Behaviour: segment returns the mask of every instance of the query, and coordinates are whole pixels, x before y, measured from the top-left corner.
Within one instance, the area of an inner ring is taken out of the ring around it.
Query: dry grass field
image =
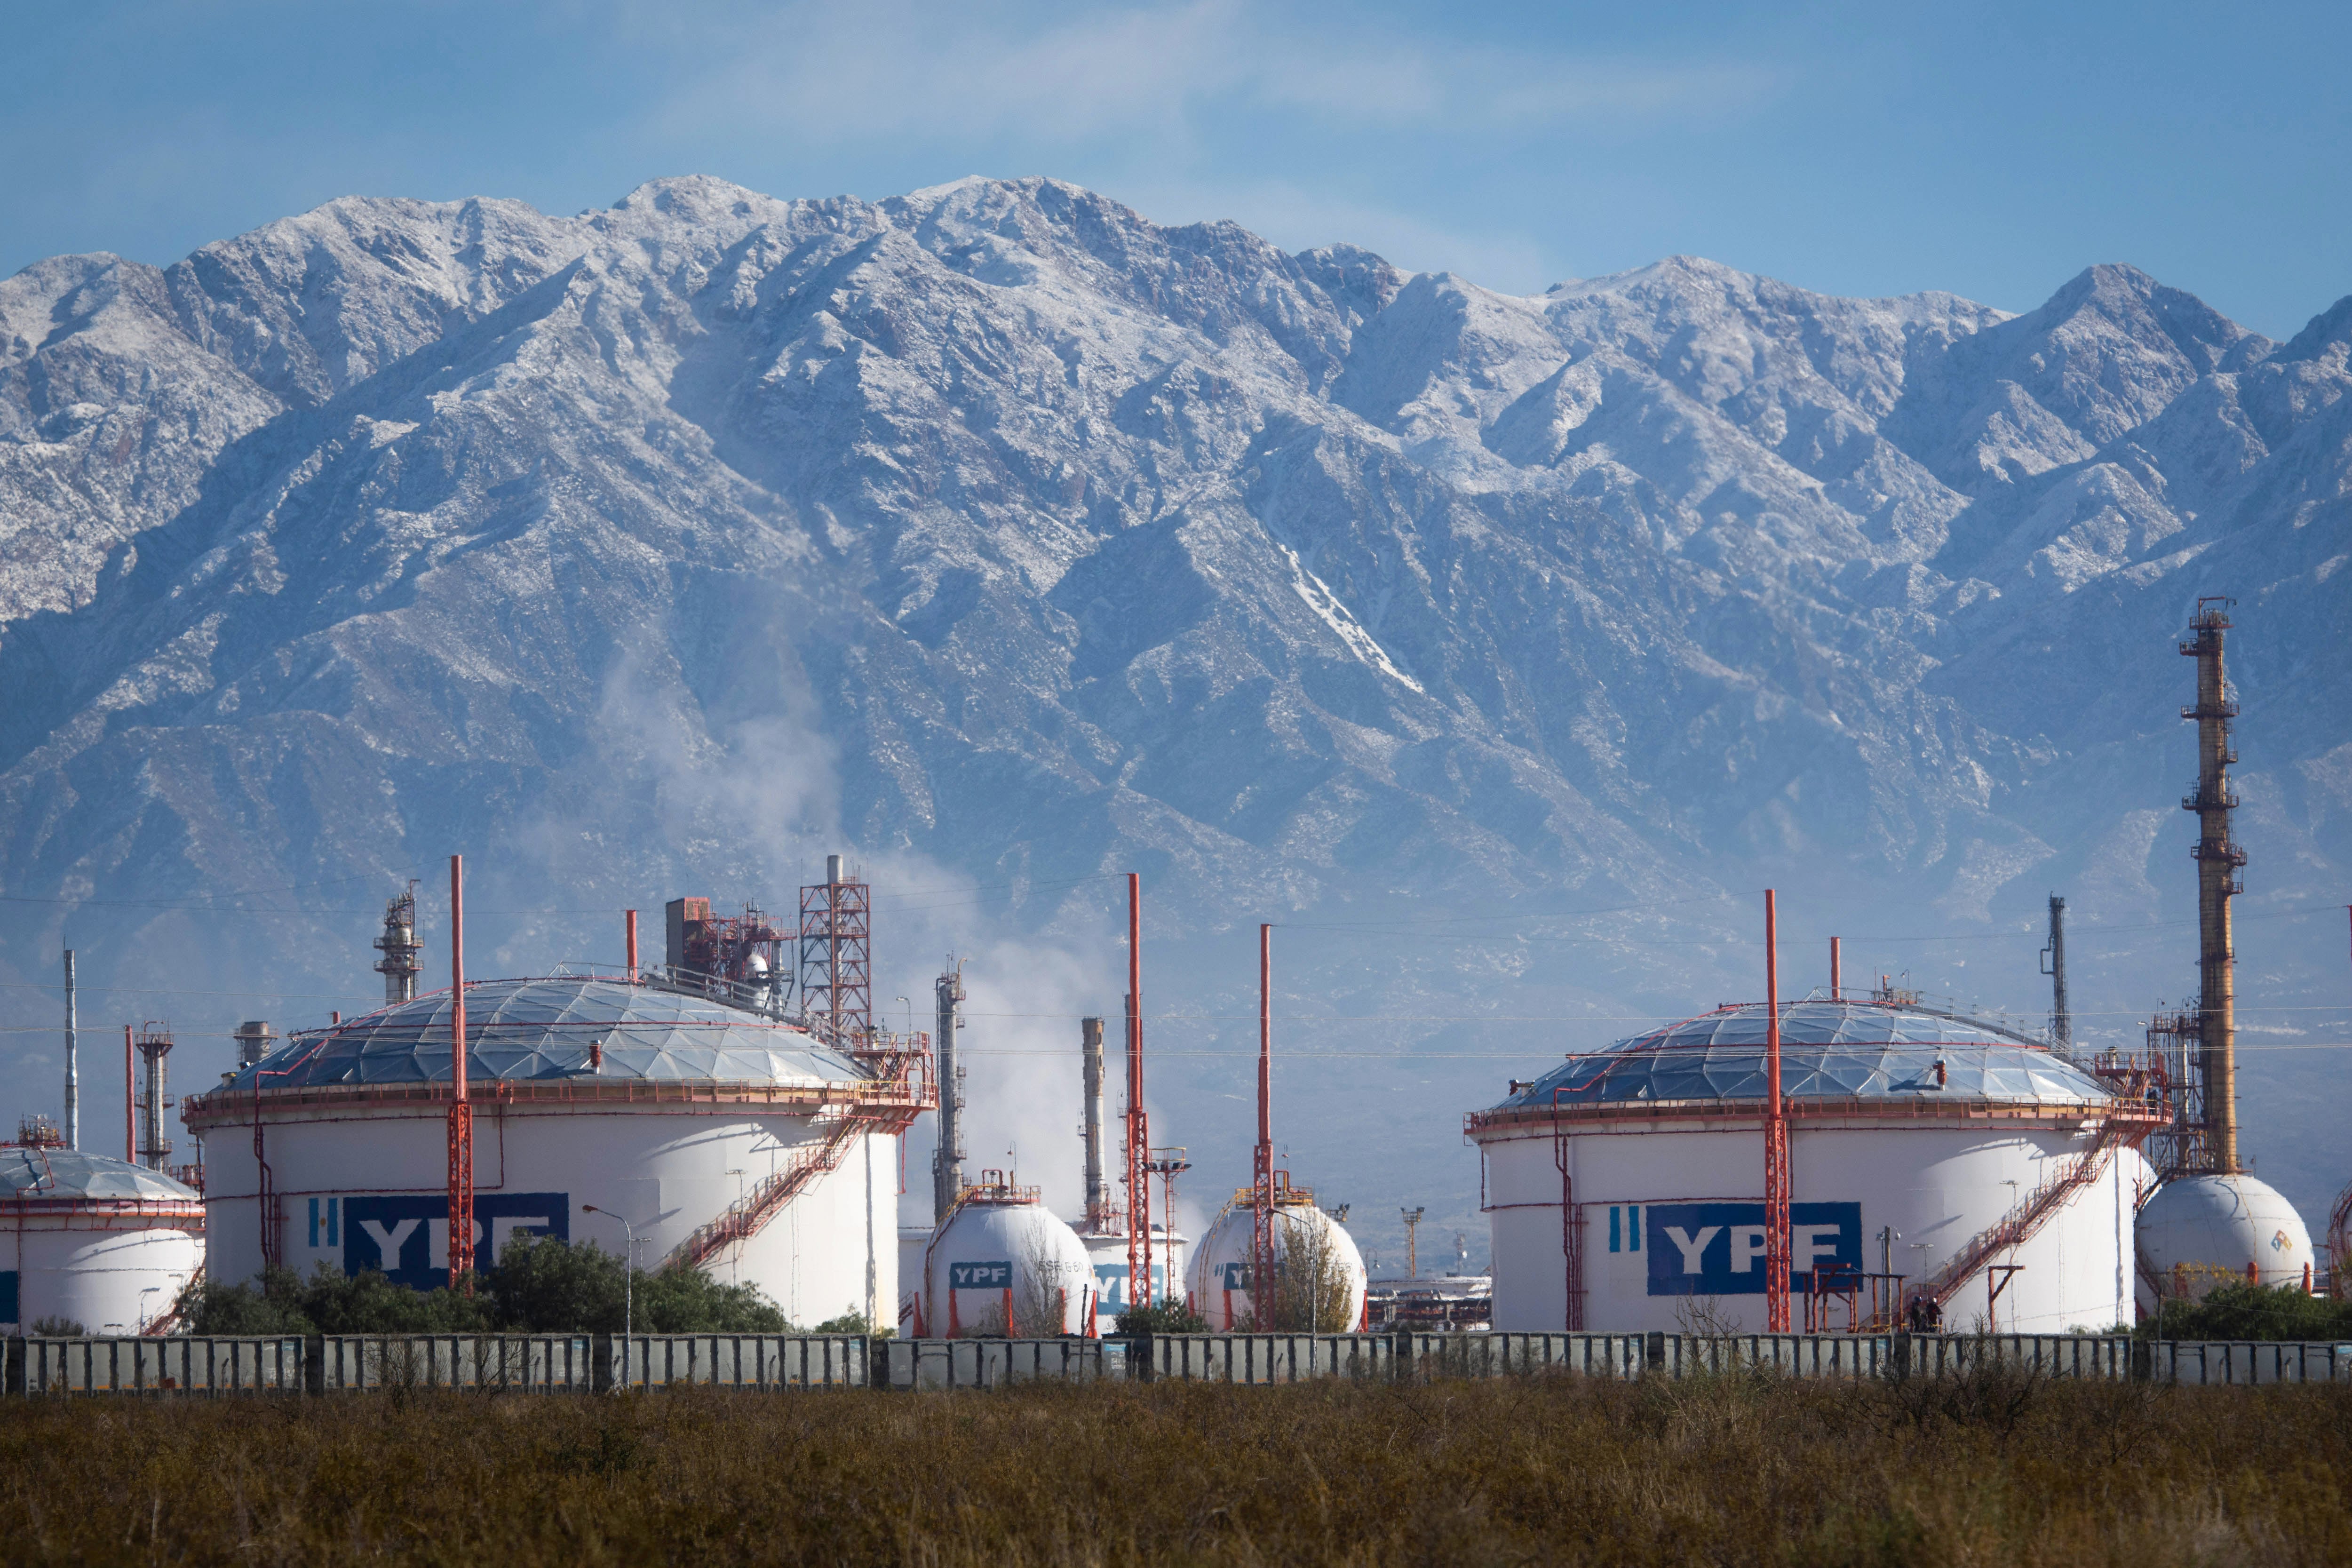
[[[186,1402],[38,1398],[11,1403],[0,1423],[0,1538],[8,1563],[314,1564],[389,1560],[510,1567],[771,1562],[939,1564],[1430,1563],[2108,1564],[2141,1568],[2198,1563],[2322,1564],[2352,1563],[2352,1388],[2185,1389],[2032,1382],[1999,1374],[1939,1384],[1844,1385],[1747,1379],[1620,1384],[1561,1378],[1408,1385],[1108,1385],[919,1395],[673,1393],[625,1397],[423,1394]]]

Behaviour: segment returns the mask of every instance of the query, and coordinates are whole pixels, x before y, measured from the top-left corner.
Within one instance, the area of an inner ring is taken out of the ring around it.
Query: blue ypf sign
[[[1652,1296],[1759,1294],[1765,1290],[1765,1208],[1761,1203],[1649,1205],[1642,1212],[1646,1229],[1647,1293]],[[1815,1264],[1836,1263],[1859,1268],[1862,1262],[1862,1226],[1859,1203],[1800,1203],[1791,1205],[1790,1265],[1792,1291],[1806,1290]]]

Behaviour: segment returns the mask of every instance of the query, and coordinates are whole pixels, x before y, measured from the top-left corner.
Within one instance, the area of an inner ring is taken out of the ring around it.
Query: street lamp
[[[625,1262],[625,1341],[633,1335],[633,1303],[634,1261],[635,1241],[633,1226],[629,1220],[611,1211],[601,1209],[595,1205],[583,1204],[582,1212],[601,1214],[614,1219],[623,1225],[627,1237],[628,1253]]]
[[[144,1299],[147,1295],[159,1292],[163,1287],[151,1286],[142,1289],[140,1293],[137,1332],[142,1336],[145,1332],[149,1319]]]

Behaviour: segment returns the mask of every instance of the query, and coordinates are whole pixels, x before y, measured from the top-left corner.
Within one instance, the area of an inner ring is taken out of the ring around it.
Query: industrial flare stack
[[[2179,652],[2196,660],[2196,700],[2179,712],[2197,725],[2198,779],[2181,806],[2198,818],[2198,837],[2190,849],[2198,875],[2199,994],[2194,1008],[2157,1017],[2149,1026],[2147,1066],[2169,1089],[2172,1115],[2154,1143],[2160,1185],[2141,1209],[2135,1227],[2140,1308],[2156,1311],[2165,1299],[2200,1298],[2218,1284],[2242,1281],[2309,1289],[2320,1267],[2302,1216],[2280,1194],[2242,1168],[2236,1093],[2235,956],[2231,903],[2241,892],[2248,856],[2233,837],[2233,812],[2240,803],[2227,772],[2238,760],[2231,731],[2241,709],[2226,678],[2224,658],[2231,600],[2201,597]]]

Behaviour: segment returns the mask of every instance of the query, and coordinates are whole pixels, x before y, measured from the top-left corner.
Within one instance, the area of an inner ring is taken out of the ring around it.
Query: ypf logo
[[[950,1264],[950,1288],[956,1289],[1009,1289],[1013,1282],[1010,1261],[1000,1260]]]

